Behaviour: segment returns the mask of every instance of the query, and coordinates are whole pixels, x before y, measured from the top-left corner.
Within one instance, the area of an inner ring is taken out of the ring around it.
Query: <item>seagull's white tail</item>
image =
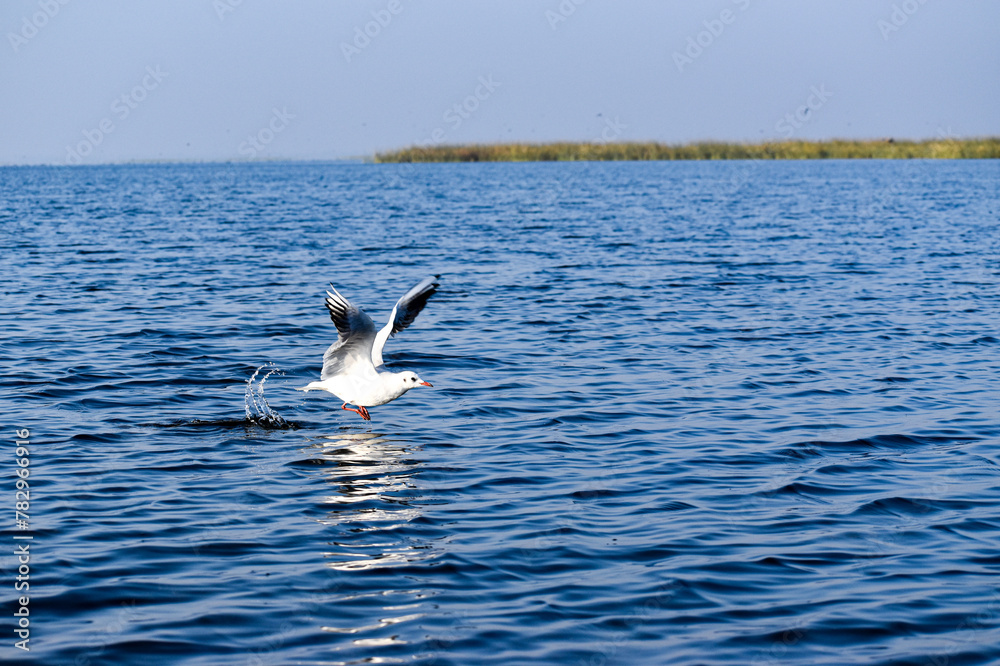
[[[320,382],[311,382],[304,387],[296,388],[298,390],[305,392],[312,390],[322,390],[319,386]]]

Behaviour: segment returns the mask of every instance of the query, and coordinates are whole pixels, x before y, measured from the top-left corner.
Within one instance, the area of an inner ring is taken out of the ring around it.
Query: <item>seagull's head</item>
[[[396,374],[400,380],[405,391],[418,386],[425,386],[430,387],[433,385],[428,382],[422,380],[416,373],[409,371],[405,371]]]

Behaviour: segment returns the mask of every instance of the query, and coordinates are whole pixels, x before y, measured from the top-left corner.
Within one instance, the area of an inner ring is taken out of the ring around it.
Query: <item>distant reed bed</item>
[[[784,141],[755,144],[708,142],[674,145],[650,142],[612,143],[585,143],[563,142],[539,144],[521,143],[427,146],[377,153],[374,161],[381,163],[422,162],[600,161],[776,159],[991,159],[1000,158],[1000,137],[975,139],[947,139],[918,141],[898,140],[880,140]]]

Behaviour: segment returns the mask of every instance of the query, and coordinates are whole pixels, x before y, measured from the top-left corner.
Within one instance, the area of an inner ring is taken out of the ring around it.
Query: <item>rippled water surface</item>
[[[235,165],[1,169],[4,447],[3,658],[42,664],[844,664],[983,664],[1000,662],[1000,163],[908,161],[445,165]],[[328,396],[292,390],[318,377],[323,351],[336,335],[322,302],[329,281],[381,323],[403,291],[433,272],[441,274],[441,290],[411,327],[386,345],[389,367],[414,370],[435,385],[373,409],[369,424]],[[14,428],[30,429],[31,653],[13,649]],[[285,372],[269,376],[263,396],[288,424],[267,428],[244,419],[245,382],[267,362]]]

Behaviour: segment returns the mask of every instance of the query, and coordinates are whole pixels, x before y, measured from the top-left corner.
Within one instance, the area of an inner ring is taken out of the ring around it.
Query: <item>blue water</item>
[[[410,165],[264,164],[0,169],[3,425],[2,659],[41,664],[785,664],[915,664],[933,666],[1000,662],[1000,163],[982,161]],[[344,410],[333,396],[292,390],[318,377],[324,349],[337,335],[322,302],[329,281],[381,323],[403,291],[433,272],[441,274],[441,290],[412,326],[386,346],[389,367],[414,370],[434,385],[372,410],[372,423]],[[31,535],[31,653],[14,649],[13,534]],[[30,532],[14,530],[14,429],[30,429]],[[244,417],[246,380],[269,362],[264,397],[285,425],[255,424]]]

